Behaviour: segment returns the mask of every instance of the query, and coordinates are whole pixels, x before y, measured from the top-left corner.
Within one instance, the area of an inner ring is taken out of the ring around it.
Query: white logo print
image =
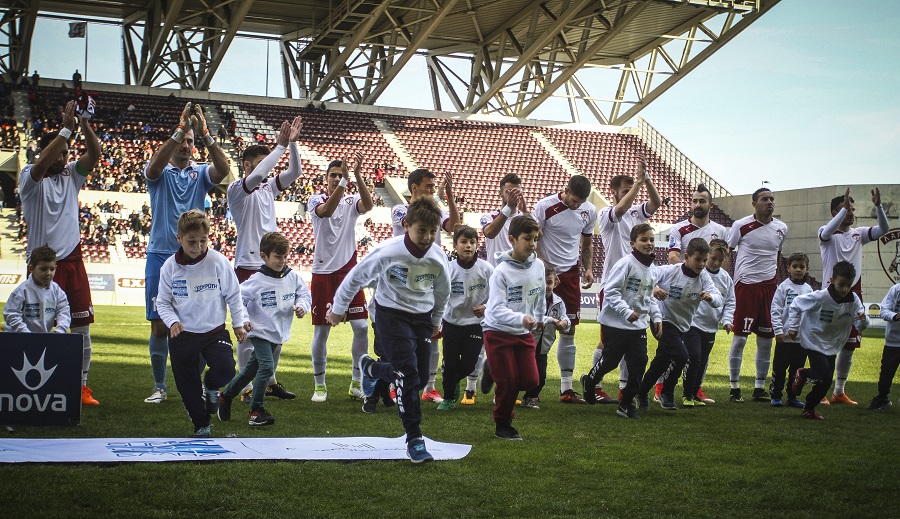
[[[40,358],[37,364],[31,364],[25,353],[23,351],[23,366],[20,371],[12,368],[12,370],[23,386],[30,390],[35,391],[41,388],[49,379],[58,366],[54,366],[48,370],[44,368],[44,359],[46,352],[46,348]],[[30,385],[26,380],[27,374],[32,371],[37,371],[40,376],[39,383],[34,386]]]

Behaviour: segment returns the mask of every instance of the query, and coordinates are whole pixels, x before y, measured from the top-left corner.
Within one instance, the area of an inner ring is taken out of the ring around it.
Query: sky
[[[733,194],[750,193],[766,182],[775,191],[819,186],[887,184],[900,182],[900,102],[897,95],[900,76],[900,2],[819,0],[812,1],[784,0],[638,114]],[[68,39],[68,21],[39,18],[35,28],[30,65],[44,77],[70,79],[77,67],[87,80],[123,84],[121,29],[114,25],[90,23],[86,40]],[[235,39],[211,84],[212,91],[258,95],[284,96],[277,44],[259,40]],[[380,99],[378,105],[433,109],[423,58],[413,58]],[[539,119],[557,119],[568,114],[550,103],[532,115]],[[625,125],[637,126],[636,117]]]

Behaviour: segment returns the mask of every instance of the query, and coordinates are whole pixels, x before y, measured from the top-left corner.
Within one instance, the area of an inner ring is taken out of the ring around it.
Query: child
[[[715,309],[722,306],[722,297],[709,275],[704,269],[711,248],[703,238],[693,238],[688,242],[683,263],[658,267],[658,280],[654,295],[660,300],[659,307],[662,317],[661,333],[658,337],[658,347],[654,358],[645,374],[638,393],[642,401],[660,376],[664,376],[660,405],[665,410],[676,410],[677,406],[674,400],[674,388],[689,358],[688,351],[684,341],[684,336],[688,330],[699,305],[703,300]],[[693,407],[697,404],[694,398],[697,389],[692,387],[686,391],[687,396],[683,398],[683,405]]]
[[[170,357],[176,385],[194,428],[193,437],[206,438],[210,436],[210,414],[218,412],[219,388],[230,381],[234,375],[235,360],[230,336],[225,327],[226,304],[231,311],[235,335],[239,341],[244,341],[251,326],[246,317],[237,278],[228,259],[217,251],[208,249],[209,221],[201,210],[189,210],[179,217],[176,237],[180,245],[177,252],[166,260],[161,269],[157,305],[159,315],[170,331]],[[201,384],[200,376],[201,356],[209,367]]]
[[[782,390],[785,386],[787,374],[791,374],[804,367],[806,356],[801,344],[789,336],[785,337],[783,329],[788,317],[790,307],[795,297],[813,292],[813,288],[805,281],[808,271],[809,259],[803,252],[794,252],[788,259],[788,266],[789,278],[784,280],[777,288],[772,301],[771,317],[776,343],[772,365],[773,370],[770,388],[771,405],[775,407],[783,407]],[[787,385],[787,404],[791,407],[801,408],[805,406],[793,392],[792,385]]]
[[[801,368],[797,370],[793,379],[793,391],[798,397],[807,381],[815,384],[807,396],[801,416],[808,419],[825,420],[815,409],[831,385],[834,374],[836,356],[846,342],[853,326],[861,332],[867,327],[868,323],[864,308],[858,296],[851,291],[856,274],[855,268],[850,262],[840,261],[834,266],[829,288],[796,297],[790,307],[787,328],[790,338],[798,339],[808,357],[810,368]]]
[[[880,317],[887,322],[885,334],[885,346],[883,350],[878,386],[878,394],[872,400],[868,408],[872,410],[879,409],[885,409],[891,406],[889,395],[891,383],[900,363],[900,320],[900,282],[890,289],[881,304]]]
[[[539,378],[538,386],[525,392],[522,402],[523,407],[538,409],[539,395],[545,384],[548,359],[548,354],[556,340],[558,331],[568,331],[571,327],[571,322],[567,316],[566,308],[563,300],[552,291],[560,282],[553,266],[545,263],[545,294],[546,306],[544,322],[544,328],[540,331],[532,330],[537,347],[535,355]]]
[[[432,336],[437,334],[450,294],[449,267],[445,253],[434,243],[441,220],[441,210],[430,197],[423,197],[411,203],[403,223],[405,234],[385,241],[349,271],[337,290],[333,304],[326,318],[333,327],[342,321],[355,294],[364,287],[374,283],[375,332],[385,360],[376,361],[366,354],[359,359],[363,390],[366,397],[372,396],[377,379],[395,383],[398,402],[398,411],[406,432],[407,452],[412,462],[417,464],[433,460],[425,446],[421,430],[420,390],[424,384],[422,378],[429,372]]]
[[[627,368],[627,381],[616,411],[617,416],[634,419],[638,418],[633,402],[645,371],[647,360],[647,327],[652,322],[656,336],[662,331],[661,317],[656,300],[651,296],[658,279],[658,269],[654,264],[654,231],[648,223],[641,223],[632,227],[630,234],[631,255],[626,256],[617,261],[607,274],[604,289],[604,302],[597,320],[601,323],[601,339],[604,345],[600,358],[594,365],[589,374],[583,375],[581,379],[584,397],[589,404],[597,403],[595,388],[604,375],[616,368],[624,357]],[[642,408],[650,408],[645,394],[641,403]]]
[[[508,440],[523,440],[512,424],[518,391],[531,389],[539,385],[539,378],[535,356],[535,338],[529,331],[541,332],[544,327],[545,297],[544,264],[534,253],[541,229],[537,222],[531,215],[526,214],[512,220],[508,233],[513,250],[496,254],[497,265],[490,281],[490,292],[483,322],[485,349],[491,376],[496,386],[493,416],[496,425],[495,436]]]
[[[274,352],[289,339],[293,315],[301,319],[311,308],[311,295],[303,279],[286,265],[286,258],[290,251],[290,243],[284,235],[276,232],[270,232],[263,235],[259,245],[259,253],[264,265],[240,286],[249,321],[257,323],[247,335],[253,347],[250,356],[243,369],[220,393],[218,413],[219,420],[228,421],[231,417],[231,402],[248,382],[253,381],[253,389],[250,403],[249,426],[261,426],[275,424],[275,419],[263,406],[266,388],[275,369]]]
[[[488,283],[494,269],[489,263],[476,257],[476,252],[478,245],[478,232],[473,228],[462,224],[455,229],[453,238],[457,259],[450,263],[450,298],[443,317],[442,338],[444,363],[443,378],[443,401],[438,405],[437,410],[449,410],[454,408],[459,397],[459,384],[474,368],[483,347],[481,320],[484,316],[485,304],[488,299]]]
[[[56,270],[56,253],[51,247],[42,246],[32,250],[27,269],[30,276],[12,291],[4,309],[6,332],[58,333],[66,333],[71,323],[70,309],[67,298],[61,287],[53,280]]]
[[[710,251],[705,268],[723,299],[721,308],[714,308],[708,304],[699,304],[688,331],[683,338],[688,351],[689,358],[684,377],[684,398],[691,396],[695,406],[716,403],[704,394],[702,388],[702,381],[706,371],[711,350],[714,345],[720,321],[727,334],[733,331],[733,317],[735,306],[734,282],[726,270],[721,267],[730,253],[726,240],[714,239],[710,241]]]

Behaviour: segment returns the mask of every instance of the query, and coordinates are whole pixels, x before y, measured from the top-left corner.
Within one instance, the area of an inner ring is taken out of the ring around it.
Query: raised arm
[[[354,175],[360,199],[357,203],[357,209],[360,214],[364,214],[370,211],[375,206],[370,192],[361,175],[361,169],[364,158],[364,154],[358,150],[355,154],[356,162],[354,168]]]
[[[186,135],[191,126],[190,115],[191,102],[188,102],[185,106],[181,114],[179,122],[173,134],[152,156],[145,170],[145,177],[149,180],[156,180],[161,176],[164,169],[168,165],[177,149],[186,138],[190,139],[190,145],[194,140]]]
[[[209,176],[212,183],[217,184],[221,183],[231,170],[226,156],[210,133],[207,124],[202,108],[199,104],[194,104],[194,114],[190,117],[196,134],[204,143],[207,148],[212,164],[209,170]]]
[[[870,239],[874,240],[882,236],[887,233],[890,227],[887,217],[881,204],[880,190],[877,187],[872,190],[872,201],[875,206],[875,209],[878,226],[871,229],[870,234]]]
[[[285,188],[297,180],[302,173],[302,168],[299,149],[296,142],[299,137],[302,126],[301,116],[297,116],[290,125],[288,138],[289,144],[289,161],[287,169],[282,172],[278,175],[278,182],[281,187]]]
[[[648,215],[653,215],[659,208],[662,204],[662,199],[655,187],[646,168],[646,163],[643,158],[639,158],[640,163],[639,164],[638,172],[640,175],[643,171],[643,176],[646,186],[649,198],[649,200],[646,207]]]
[[[85,141],[86,151],[78,161],[79,173],[83,172],[86,177],[93,169],[99,163],[102,153],[100,142],[92,128],[89,119],[82,117],[80,120],[80,124]]]
[[[630,209],[642,186],[645,182],[645,178],[642,176],[634,182],[631,189],[619,201],[614,207],[613,214],[617,221]]]
[[[452,233],[456,226],[460,223],[460,219],[453,193],[452,184],[452,175],[450,171],[446,171],[442,187],[447,199],[449,217],[443,225],[443,230]]]
[[[483,233],[486,238],[493,239],[501,232],[507,220],[516,209],[523,197],[521,190],[519,188],[509,189],[507,196],[507,203],[501,208],[499,213],[496,218],[493,218],[491,222],[483,226]]]
[[[830,240],[833,235],[839,228],[851,207],[850,194],[850,190],[848,187],[846,190],[841,208],[835,216],[820,230],[819,237],[820,241],[826,242]]]
[[[59,158],[61,154],[65,152],[68,141],[75,129],[75,115],[74,117],[75,104],[74,100],[67,103],[67,104],[62,116],[62,127],[58,136],[51,141],[41,152],[38,159],[33,165],[30,171],[31,179],[38,183],[46,176],[49,169]]]
[[[346,187],[349,183],[349,172],[346,157],[341,160],[341,168],[342,180],[329,196],[325,203],[316,206],[314,210],[316,215],[321,218],[327,218],[332,216],[339,204],[346,190]],[[325,182],[328,182],[327,177]]]
[[[251,191],[265,180],[278,163],[283,155],[287,145],[290,127],[285,120],[282,125],[276,139],[276,148],[260,161],[251,173],[244,178],[244,186],[247,191]],[[210,173],[211,178],[212,180],[212,173]]]

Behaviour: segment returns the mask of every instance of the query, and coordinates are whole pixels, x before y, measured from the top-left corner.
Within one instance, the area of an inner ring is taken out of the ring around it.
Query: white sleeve
[[[789,316],[786,331],[799,331],[801,318],[802,313],[812,311],[820,306],[818,298],[817,292],[795,297],[789,309]]]
[[[58,286],[55,287],[57,293],[56,316],[56,328],[59,333],[66,333],[70,327],[71,321],[70,307],[65,292]]]
[[[435,280],[433,286],[435,303],[432,315],[432,322],[433,326],[437,327],[441,325],[441,321],[448,303],[450,292],[449,263],[444,259],[441,271]]]
[[[733,249],[737,248],[740,241],[741,236],[740,227],[735,228],[736,222],[734,226],[733,224],[726,240],[729,247]]]
[[[232,328],[242,327],[245,322],[249,321],[249,317],[243,304],[241,291],[239,282],[235,273],[227,262],[227,259],[223,258],[222,265],[222,269],[219,273],[222,289],[222,293],[231,312],[232,318]]]
[[[156,300],[157,312],[168,328],[171,328],[175,323],[179,321],[178,315],[174,311],[171,287],[172,281],[172,269],[170,263],[165,263],[161,270],[158,291]]]
[[[855,306],[853,324],[859,332],[863,331],[868,327],[869,323],[865,308],[859,298],[855,293],[854,298]],[[863,315],[862,320],[857,317],[859,314]]]
[[[296,142],[291,142],[289,145],[290,148],[288,168],[277,176],[278,189],[283,190],[299,178],[302,173],[302,163],[300,157],[300,152]]]
[[[890,224],[882,206],[877,206],[875,209],[878,226],[869,228],[863,239],[864,244],[875,240],[888,232],[890,228]]]
[[[295,292],[295,300],[294,305],[299,306],[303,309],[305,313],[309,313],[311,308],[311,294],[305,282],[299,274],[297,274],[297,286]]]
[[[679,232],[678,228],[674,227],[670,229],[669,242],[669,246],[668,251],[681,251],[682,249],[681,233]]]
[[[540,201],[536,203],[532,210],[532,215],[543,230],[545,223],[544,215],[543,206]]]
[[[16,289],[11,294],[3,311],[6,325],[6,332],[30,332],[24,321],[23,312],[24,302],[23,291]]]
[[[559,319],[566,323],[566,327],[561,331],[566,332],[570,332],[572,328],[572,324],[568,317],[567,310],[566,306],[564,301],[560,300],[560,307],[562,319]],[[545,295],[546,297],[546,292]]]
[[[723,325],[729,324],[733,324],[733,319],[736,306],[736,299],[733,281],[729,280],[730,281],[727,292],[724,296],[724,307],[721,321]]]
[[[376,248],[366,256],[348,272],[335,294],[331,311],[338,315],[346,314],[349,309],[349,305],[356,293],[363,288],[374,282],[386,269],[387,265],[383,265],[384,248]]]
[[[835,216],[824,226],[819,229],[818,237],[821,242],[826,242],[831,239],[835,231],[837,231],[847,212],[846,208],[841,208]]]
[[[286,149],[282,146],[276,146],[276,148],[264,158],[260,162],[253,171],[243,179],[244,188],[247,192],[252,191],[268,177],[271,172],[278,163]]]
[[[784,284],[779,284],[772,299],[770,309],[771,321],[773,332],[776,336],[786,334],[783,329],[784,325],[782,322],[782,315],[785,309],[784,307],[786,298]]]
[[[628,270],[627,263],[622,264],[616,263],[610,271],[604,287],[604,304],[608,305],[617,313],[627,320],[634,311],[623,298],[622,291],[622,286],[625,280]]]
[[[540,298],[534,316],[532,316],[536,322],[543,322],[546,312],[546,306],[545,302],[546,298],[546,283],[541,282],[540,287]],[[544,266],[542,265],[540,269],[541,272],[544,272]],[[540,261],[539,259],[534,261]]]
[[[718,308],[722,306],[723,302],[723,298],[713,282],[709,274],[704,270],[700,272],[700,277],[703,289],[706,292],[711,296],[712,300],[707,303],[714,308]]]
[[[882,301],[880,307],[880,316],[884,321],[888,322],[893,320],[896,314],[892,309],[895,308],[897,301],[898,295],[900,295],[900,284],[892,286]]]

